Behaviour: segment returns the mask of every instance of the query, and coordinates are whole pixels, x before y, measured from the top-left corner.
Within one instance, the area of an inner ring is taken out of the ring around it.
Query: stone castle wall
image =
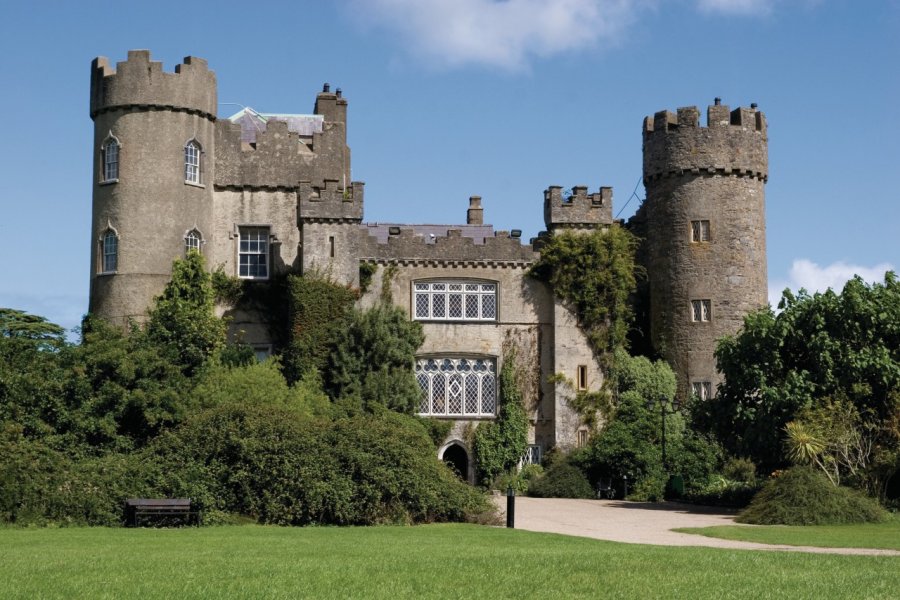
[[[737,332],[748,312],[767,304],[764,185],[768,174],[766,124],[764,115],[753,107],[731,110],[718,103],[708,108],[708,126],[700,127],[697,107],[679,109],[677,113],[661,112],[644,121],[644,181],[648,198],[634,222],[646,235],[641,255],[647,269],[649,284],[651,338],[654,345],[673,366],[678,377],[680,399],[690,396],[693,382],[711,382],[713,391],[720,380],[713,354],[717,338]],[[692,301],[710,301],[711,312],[707,321],[694,319]],[[709,240],[693,240],[692,221],[709,221]]]

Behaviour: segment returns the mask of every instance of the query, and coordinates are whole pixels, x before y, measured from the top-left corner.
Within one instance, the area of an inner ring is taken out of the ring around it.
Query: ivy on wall
[[[602,366],[610,366],[614,349],[627,347],[627,336],[633,317],[630,297],[636,286],[635,254],[639,239],[622,227],[614,223],[608,230],[596,230],[586,234],[566,231],[553,234],[541,249],[540,259],[531,267],[529,274],[549,284],[555,295],[563,300],[575,313],[580,327],[587,336],[595,355]]]
[[[483,423],[475,430],[473,438],[473,452],[477,466],[479,483],[486,487],[492,485],[497,477],[516,468],[527,447],[528,418],[524,407],[521,389],[518,383],[518,372],[515,350],[510,350],[504,359],[500,374],[500,408],[499,413],[494,421]]]

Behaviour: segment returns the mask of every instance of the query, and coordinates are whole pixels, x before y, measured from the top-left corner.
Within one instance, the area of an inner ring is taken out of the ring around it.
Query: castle
[[[498,413],[497,378],[506,349],[514,348],[527,375],[523,393],[531,424],[527,460],[536,460],[550,447],[570,448],[586,442],[589,431],[569,402],[575,390],[599,390],[604,377],[572,312],[542,283],[525,275],[539,255],[539,239],[523,244],[518,231],[496,231],[484,222],[481,197],[471,196],[464,225],[370,224],[363,222],[364,184],[351,179],[350,151],[346,143],[347,99],[326,84],[316,97],[313,114],[266,114],[247,108],[228,118],[218,116],[216,78],[203,59],[188,57],[169,74],[142,49],[112,68],[102,56],[92,62],[90,115],[94,122],[94,156],[90,312],[114,321],[141,320],[170,277],[172,261],[192,248],[202,252],[211,266],[249,281],[264,281],[283,273],[324,273],[338,283],[359,287],[361,264],[374,276],[358,303],[367,308],[387,296],[423,326],[426,338],[413,367],[422,391],[419,414],[453,420],[454,426],[438,453],[472,479],[473,467],[466,432]],[[764,187],[767,176],[766,120],[754,106],[731,111],[717,100],[708,110],[707,127],[700,126],[698,108],[659,112],[644,121],[644,182],[648,197],[628,226],[644,240],[638,255],[648,274],[645,292],[651,343],[677,370],[680,397],[710,397],[719,381],[712,353],[716,338],[739,329],[745,313],[766,303]],[[612,188],[573,187],[570,195],[553,185],[542,194],[547,233],[605,228],[612,224]],[[274,344],[263,314],[239,307],[224,307],[234,329],[263,356]]]

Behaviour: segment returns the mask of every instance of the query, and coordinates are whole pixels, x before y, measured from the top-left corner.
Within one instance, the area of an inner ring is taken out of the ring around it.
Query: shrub
[[[738,481],[728,478],[719,476],[713,478],[706,484],[687,491],[680,500],[689,503],[710,506],[720,506],[736,508],[743,508],[747,506],[761,487],[753,483]]]
[[[489,510],[484,496],[457,479],[434,455],[433,445],[424,428],[415,418],[384,411],[376,415],[362,415],[333,421],[301,415],[288,407],[272,405],[242,405],[229,403],[200,413],[177,430],[161,437],[154,449],[157,457],[166,467],[157,487],[169,495],[195,498],[206,513],[239,513],[265,523],[288,525],[318,524],[363,525],[391,522],[459,521]]]
[[[521,469],[516,472],[510,473],[509,472],[500,474],[492,485],[493,489],[497,489],[504,493],[511,485],[517,495],[523,495],[527,493],[531,484],[544,473],[543,467],[538,464],[526,464]]]
[[[549,468],[544,475],[535,479],[528,488],[528,494],[531,496],[549,498],[594,498],[594,492],[588,480],[579,468],[566,462],[558,462]]]
[[[725,462],[722,469],[722,473],[725,479],[752,485],[755,485],[757,480],[756,470],[756,466],[749,458],[731,458]]]
[[[744,512],[737,519],[741,523],[799,525],[820,525],[883,521],[888,514],[876,502],[852,489],[832,485],[824,475],[807,467],[793,467],[765,484]]]

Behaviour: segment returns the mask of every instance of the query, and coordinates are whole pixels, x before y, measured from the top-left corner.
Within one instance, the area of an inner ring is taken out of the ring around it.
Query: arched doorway
[[[469,460],[466,450],[460,444],[452,444],[444,450],[442,459],[450,468],[454,470],[461,479],[468,482]]]

